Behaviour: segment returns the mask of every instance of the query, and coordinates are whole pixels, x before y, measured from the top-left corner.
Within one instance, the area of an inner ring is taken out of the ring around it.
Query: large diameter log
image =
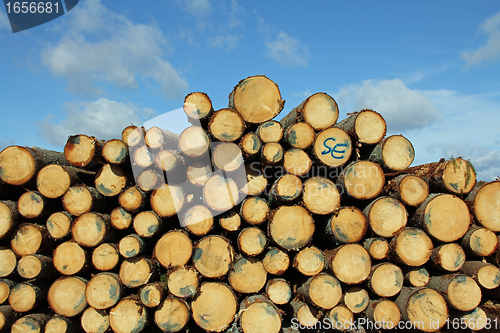
[[[367,251],[360,244],[345,244],[335,249],[325,251],[325,262],[327,267],[335,276],[338,279],[342,282],[350,285],[355,284],[359,284],[367,279],[371,270],[371,259]]]
[[[311,177],[304,182],[303,187],[303,202],[306,208],[313,214],[324,215],[330,214],[340,208],[340,194],[337,188],[333,182],[327,178],[321,177]]]
[[[257,293],[265,286],[267,279],[267,273],[261,261],[254,258],[249,258],[241,257],[236,259],[231,269],[228,274],[228,280],[232,288],[238,293],[243,293],[248,294],[253,293]]]
[[[94,268],[100,271],[109,271],[113,269],[118,265],[120,258],[118,247],[116,244],[107,243],[103,243],[95,248],[92,253],[92,264]]]
[[[181,187],[177,186],[172,186],[167,184],[163,184],[162,186],[158,188],[153,191],[150,197],[150,203],[153,210],[159,217],[163,218],[172,216],[176,214],[180,211],[183,206],[185,202],[185,195]]]
[[[366,109],[351,114],[346,118],[334,126],[342,129],[351,136],[361,145],[372,145],[377,143],[382,140],[386,133],[386,123],[383,117],[378,113],[372,110]]]
[[[214,111],[211,100],[206,93],[200,92],[194,92],[189,94],[185,97],[183,106],[183,110],[191,121],[194,123],[206,122],[210,116]],[[198,121],[194,122],[192,120]]]
[[[324,263],[325,259],[322,251],[314,246],[306,247],[302,249],[298,252],[294,258],[292,265],[298,271],[305,276],[313,276],[319,274],[324,268]]]
[[[319,274],[309,278],[306,282],[297,288],[297,293],[305,298],[312,304],[324,309],[331,309],[340,302],[342,295],[342,288],[340,282],[334,277],[326,273],[319,273]]]
[[[391,261],[413,267],[421,266],[427,262],[432,254],[433,246],[432,241],[426,233],[420,229],[407,227],[397,234],[390,242],[390,253]]]
[[[469,229],[465,235],[462,239],[461,244],[469,255],[479,257],[486,257],[492,255],[498,247],[498,240],[497,236],[494,232],[489,229],[475,225],[471,225]]]
[[[181,267],[174,270],[169,274],[167,283],[168,289],[172,295],[182,298],[187,298],[194,297],[198,290],[199,284],[199,280],[198,273],[195,268],[189,267]]]
[[[460,271],[468,276],[473,278],[477,283],[481,287],[488,290],[494,289],[500,287],[500,269],[496,266],[492,264],[481,262],[483,261],[466,261],[462,267]]]
[[[470,311],[477,307],[481,300],[481,290],[477,283],[470,277],[463,274],[457,274],[452,274],[440,276],[432,276],[427,286],[428,287],[441,293],[451,307],[460,311]]]
[[[252,225],[260,225],[268,220],[270,214],[269,209],[269,205],[266,200],[260,197],[254,196],[246,198],[242,203],[240,210],[240,214],[243,220]]]
[[[65,210],[72,215],[79,216],[87,212],[92,211],[102,211],[105,202],[103,195],[93,187],[86,186],[86,185],[81,184],[70,187],[62,197],[62,203]]]
[[[56,240],[60,240],[64,238],[70,234],[71,229],[71,225],[73,222],[73,218],[71,214],[65,211],[60,211],[50,215],[46,222],[46,227],[51,237]]]
[[[29,219],[45,219],[52,213],[60,208],[58,202],[53,200],[49,201],[49,199],[45,198],[40,192],[34,191],[27,191],[20,196],[18,200],[18,211],[24,218]]]
[[[447,243],[433,249],[432,254],[430,258],[430,262],[438,269],[450,272],[455,272],[460,270],[464,264],[466,259],[465,253],[463,249],[459,244],[455,243]]]
[[[265,255],[262,261],[264,269],[270,274],[277,275],[282,275],[288,268],[290,264],[290,257],[286,252],[274,247],[268,247]]]
[[[0,240],[4,240],[10,236],[14,231],[16,227],[20,221],[20,215],[17,209],[17,203],[13,201],[0,201]]]
[[[352,150],[352,144],[351,139],[347,133],[338,128],[327,128],[319,133],[316,137],[313,146],[312,151],[319,163],[328,167],[338,167],[343,165],[348,161],[351,156]]]
[[[213,235],[203,237],[194,247],[193,260],[193,265],[201,275],[210,278],[215,278],[225,276],[232,265],[234,257],[234,251],[228,239],[227,239],[222,236]]]
[[[103,195],[109,197],[116,196],[127,186],[128,180],[126,173],[118,165],[110,164],[104,164],[99,170],[96,174],[96,177],[94,183],[97,190]]]
[[[106,237],[110,238],[110,232],[109,227],[110,219],[109,215],[90,212],[83,214],[76,218],[72,227],[72,236],[75,241],[82,246],[87,247],[94,247],[106,240]]]
[[[315,133],[314,128],[310,125],[306,123],[302,122],[298,122],[287,128],[284,134],[284,141],[286,146],[291,148],[304,149],[308,148],[314,143],[315,137]]]
[[[237,185],[233,179],[224,177],[218,174],[215,174],[207,180],[203,188],[203,196],[205,204],[215,211],[227,211],[233,207],[240,202],[240,197]]]
[[[82,278],[74,276],[70,276],[68,277],[62,277],[57,279],[51,286],[47,295],[47,299],[50,307],[57,314],[68,317],[73,317],[81,314],[88,304],[85,296],[85,292],[87,281]]]
[[[201,285],[198,297],[191,303],[192,316],[196,324],[205,331],[212,332],[221,332],[231,324],[237,311],[238,306],[236,296],[230,287],[223,283],[215,282],[206,282]],[[214,304],[218,304],[221,306],[214,306]]]
[[[0,152],[0,179],[4,182],[11,185],[17,185],[17,186],[34,183],[38,171],[46,165],[50,164],[69,165],[68,161],[65,158],[63,153],[53,151],[35,147],[31,147],[9,146]]]
[[[115,305],[123,295],[124,288],[119,276],[114,273],[99,273],[91,278],[86,285],[85,296],[87,301],[90,306],[96,309],[106,309]]]
[[[139,290],[139,296],[142,304],[150,308],[154,308],[158,307],[163,300],[164,300],[168,293],[166,284],[162,282],[153,282],[147,284]]]
[[[221,109],[215,112],[211,117],[207,127],[209,132],[216,141],[230,142],[234,142],[238,140],[243,135],[245,128],[245,123],[243,119],[239,113],[233,109],[225,108],[227,109]]]
[[[464,236],[468,229],[471,221],[470,213],[468,208],[464,201],[454,195],[433,193],[420,205],[412,219],[413,225],[426,231],[430,236],[439,241],[444,242],[453,242]]]
[[[314,221],[309,212],[304,208],[300,206],[281,206],[272,212],[269,219],[268,228],[268,235],[276,244],[285,249],[296,251],[307,245],[311,240],[315,230],[315,226]]]
[[[164,332],[178,332],[183,330],[187,325],[189,321],[190,317],[190,309],[187,303],[183,300],[172,297],[168,297],[159,305],[155,312],[154,320],[157,326]]]
[[[292,294],[292,288],[289,282],[282,278],[277,278],[273,279],[269,279],[266,284],[265,289],[265,293],[272,302],[277,305],[282,305],[286,304],[291,300]]]
[[[9,304],[15,312],[27,312],[34,309],[46,301],[47,285],[39,280],[31,280],[17,284],[11,289],[9,297]]]
[[[390,263],[381,263],[372,267],[370,274],[368,278],[368,287],[372,292],[378,296],[383,297],[392,297],[398,294],[403,286],[404,277],[402,271],[400,267],[394,264]]]
[[[342,207],[329,218],[325,227],[325,233],[334,243],[354,243],[360,241],[366,233],[368,229],[368,223],[365,216],[363,214],[359,209],[353,206]]]
[[[29,314],[22,317],[18,319],[12,324],[11,331],[13,333],[40,333],[44,332],[46,323],[47,323],[51,317],[45,314],[33,313],[34,314]]]
[[[98,162],[101,155],[101,151],[103,143],[102,141],[98,140],[94,137],[90,137],[81,133],[80,135],[74,135],[69,137],[66,144],[64,148],[64,154],[68,162],[77,167],[84,168],[91,168],[97,165],[97,161]]]
[[[305,122],[318,131],[328,128],[334,125],[338,119],[339,113],[338,105],[332,97],[325,93],[317,93],[312,95],[296,107],[287,115],[281,120],[282,127],[287,128],[298,122]]]
[[[371,229],[377,236],[390,238],[394,236],[406,226],[408,218],[408,214],[404,205],[397,200],[391,197],[379,197],[373,201],[365,208],[363,212],[366,217]]]
[[[244,333],[276,333],[281,332],[282,319],[280,314],[280,310],[269,299],[263,295],[251,295],[243,300],[240,305],[240,326]]]
[[[107,163],[114,164],[121,164],[125,163],[128,159],[129,155],[128,154],[128,149],[126,144],[121,140],[117,139],[113,139],[108,141],[103,145],[101,153],[103,158]]]
[[[392,135],[380,141],[374,148],[369,157],[370,160],[379,164],[387,171],[400,171],[409,167],[413,162],[415,155],[414,149],[410,141],[401,135]]]
[[[137,295],[132,295],[121,299],[117,305],[109,311],[109,322],[112,330],[117,333],[139,333],[146,327],[148,320],[147,308],[142,304]]]
[[[109,317],[108,313],[104,310],[98,310],[91,307],[87,307],[84,311],[81,317],[81,326],[86,333],[105,333],[109,328]]]
[[[54,250],[53,257],[53,264],[57,271],[64,275],[72,275],[80,273],[88,268],[88,257],[87,253],[79,244],[72,240],[62,243]]]
[[[0,247],[0,261],[3,265],[0,265],[0,278],[6,277],[10,275],[15,271],[17,264],[17,258],[15,253],[12,249],[5,247]]]
[[[154,260],[141,256],[138,256],[122,261],[119,272],[119,277],[123,284],[127,287],[132,288],[139,287],[148,283],[152,281],[157,277],[157,273],[158,269],[157,264]]]
[[[500,208],[500,181],[493,181],[495,182],[483,183],[478,183],[465,200],[470,205],[472,214],[474,215],[476,221],[483,226],[495,232],[500,231],[500,215],[497,213]]]
[[[344,194],[351,198],[359,200],[367,200],[375,198],[382,192],[385,181],[384,172],[378,164],[368,161],[358,161],[350,164],[342,171],[337,180],[337,185],[339,189],[343,189],[343,194]]]
[[[55,270],[52,262],[52,258],[43,255],[35,254],[22,257],[18,262],[17,267],[17,271],[20,276],[25,279],[46,278],[54,275],[56,271]]]
[[[396,303],[390,300],[381,299],[379,300],[370,301],[370,302],[366,310],[366,314],[368,321],[368,328],[370,324],[375,328],[386,330],[395,328],[399,324],[401,317],[401,313]]]
[[[70,186],[80,183],[88,182],[89,179],[93,179],[96,173],[77,168],[55,164],[51,164],[42,168],[37,175],[37,180],[36,182],[38,191],[45,197],[53,199],[61,197],[66,192]]]
[[[404,174],[392,179],[391,179],[385,187],[384,190],[387,194],[396,198],[405,204],[414,207],[418,206],[423,203],[429,194],[429,187],[426,181],[419,177],[412,175]]]
[[[448,309],[445,299],[435,290],[428,288],[413,288],[403,287],[395,302],[398,306],[401,312],[402,320],[407,322],[413,328],[426,332],[435,332],[441,329],[446,323],[449,316]]]
[[[47,253],[53,250],[55,246],[55,242],[51,239],[45,226],[32,223],[24,223],[21,224],[11,240],[10,245],[12,251],[19,256],[23,256],[38,253],[42,254]]]
[[[249,123],[256,124],[270,120],[279,114],[283,108],[285,101],[281,99],[281,95],[278,87],[273,81],[262,75],[248,77],[240,81],[229,95],[229,102],[228,107],[237,110],[245,121]]]
[[[185,232],[176,230],[172,230],[164,234],[156,243],[152,256],[166,269],[184,266],[189,260],[193,251],[193,245],[191,240]]]

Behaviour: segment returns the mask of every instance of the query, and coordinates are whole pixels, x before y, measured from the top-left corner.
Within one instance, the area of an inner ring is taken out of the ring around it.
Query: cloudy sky
[[[460,156],[472,160],[481,180],[491,180],[500,175],[500,4],[497,0],[458,1],[253,1],[231,0],[157,0],[143,1],[80,0],[79,5],[58,19],[26,31],[13,34],[4,8],[0,8],[0,150],[11,144],[42,147],[62,151],[68,135],[81,133],[90,134],[102,139],[119,138],[122,129],[130,124],[140,124],[182,106],[185,95],[194,91],[206,92],[212,100],[215,109],[226,108],[229,93],[239,80],[253,75],[264,74],[277,83],[286,102],[278,120],[314,92],[326,92],[338,101],[342,120],[347,113],[365,108],[371,108],[381,113],[387,121],[389,134],[402,134],[412,141],[416,150],[415,165]],[[184,117],[171,116],[168,122],[171,130],[181,131],[186,124]]]

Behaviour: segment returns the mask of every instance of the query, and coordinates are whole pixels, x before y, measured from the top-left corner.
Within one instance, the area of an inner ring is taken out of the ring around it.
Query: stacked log
[[[409,328],[427,332],[498,329],[500,289],[500,182],[477,182],[474,169],[468,160],[458,158],[410,167],[416,154],[410,141],[401,135],[386,136],[386,120],[377,111],[363,109],[338,122],[339,111],[336,101],[326,93],[314,93],[278,121],[274,119],[285,107],[278,86],[265,76],[253,76],[240,81],[229,95],[228,106],[215,111],[208,95],[197,91],[185,97],[184,110],[192,125],[178,135],[165,128],[128,126],[119,138],[105,142],[84,134],[69,137],[63,153],[17,146],[8,147],[0,153],[0,332],[107,332],[181,332],[297,332],[297,328],[309,331],[374,331]]]

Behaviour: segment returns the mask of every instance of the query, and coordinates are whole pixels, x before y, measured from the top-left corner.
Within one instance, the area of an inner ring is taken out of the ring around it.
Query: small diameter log
[[[234,211],[229,211],[219,215],[219,224],[221,228],[227,231],[232,232],[239,230],[241,225],[241,218],[239,214]]]
[[[129,333],[133,332],[138,333],[142,331],[146,327],[148,320],[147,308],[141,303],[137,295],[132,295],[121,299],[117,305],[109,311],[109,322],[112,330],[117,333]]]
[[[314,221],[310,213],[303,206],[282,206],[271,212],[268,225],[268,236],[279,246],[287,250],[297,251],[308,244],[312,238],[315,230],[315,226]]]
[[[409,206],[416,207],[423,203],[429,194],[429,187],[426,181],[419,177],[412,175],[404,174],[390,180],[384,189],[384,192],[391,196],[392,196]]]
[[[17,316],[10,305],[0,305],[0,332],[8,332],[8,330],[14,322]]]
[[[125,128],[122,132],[122,140],[129,149],[136,147],[141,144],[144,144],[144,136],[146,132],[145,128],[132,125],[130,125]]]
[[[103,310],[98,310],[91,307],[87,307],[84,311],[81,317],[81,326],[86,333],[105,333],[109,328],[109,317],[107,311]]]
[[[224,177],[220,175],[215,174],[206,181],[203,188],[203,196],[205,204],[213,210],[222,212],[227,211],[233,207],[238,203],[240,198],[238,188],[236,183],[233,179]]]
[[[50,215],[46,222],[46,227],[49,233],[50,237],[56,240],[60,240],[64,238],[70,234],[71,229],[71,225],[73,222],[73,216],[69,213],[65,211],[60,211]]]
[[[371,229],[377,236],[389,238],[394,236],[406,226],[408,218],[408,214],[404,205],[397,200],[391,197],[379,197],[370,203],[363,211],[363,212],[366,217]]]
[[[252,162],[245,165],[246,175],[246,184],[243,185],[243,187],[240,187],[240,191],[245,194],[251,196],[255,196],[260,194],[265,191],[268,184],[268,180],[262,169],[262,165],[257,162]]]
[[[292,174],[286,174],[279,177],[274,183],[271,188],[269,196],[269,203],[273,206],[277,206],[278,204],[289,203],[296,201],[302,193],[302,183],[301,179],[296,176]]]
[[[249,258],[241,257],[236,259],[231,269],[228,274],[228,280],[232,288],[238,293],[257,293],[265,286],[267,279],[267,273],[261,261],[254,258]]]
[[[325,93],[317,93],[310,96],[286,115],[281,121],[284,128],[287,128],[293,125],[294,123],[303,122],[307,123],[317,131],[325,129],[334,125],[338,119],[339,113],[338,105],[332,97]]]
[[[396,303],[390,300],[381,299],[379,300],[370,301],[366,310],[366,314],[368,321],[372,323],[374,327],[384,329],[382,330],[391,329],[396,328],[401,318],[401,313]]]
[[[92,253],[92,264],[94,268],[100,271],[109,271],[114,269],[118,264],[120,259],[118,247],[116,244],[107,243],[103,243],[94,249]]]
[[[451,307],[460,311],[470,311],[477,307],[481,300],[481,290],[477,283],[470,277],[463,274],[448,274],[450,275],[436,276],[432,276],[427,286],[428,287],[441,293]]]
[[[155,157],[148,146],[144,145],[135,148],[132,154],[132,151],[131,153],[131,157],[134,168],[141,170],[150,167],[155,161]]]
[[[433,249],[430,261],[433,265],[435,267],[441,270],[451,272],[455,272],[460,270],[465,262],[466,258],[465,253],[463,249],[459,244],[455,243],[447,243]]]
[[[379,195],[382,192],[385,181],[385,177],[383,171],[379,165],[375,163],[367,161],[358,161],[350,164],[341,172],[337,181],[337,185],[339,188],[344,190],[344,192],[348,197],[359,200],[364,200],[373,199]]]
[[[119,252],[125,259],[133,258],[144,253],[146,249],[146,244],[139,235],[135,234],[131,234],[124,237],[120,239],[118,246]]]
[[[279,309],[264,295],[251,295],[243,300],[240,305],[239,315],[240,325],[243,331],[243,332],[254,333],[276,333],[281,332],[282,320]]]
[[[199,157],[207,153],[210,146],[210,140],[208,135],[204,129],[196,126],[192,126],[185,129],[181,134],[179,140],[179,149],[185,156],[193,158]]]
[[[220,169],[226,172],[235,172],[242,168],[243,168],[244,162],[241,150],[237,144],[230,142],[224,142],[222,143],[216,143],[212,145],[216,147],[212,149],[212,160],[215,170]]]
[[[27,219],[46,219],[52,213],[59,208],[56,201],[50,201],[46,198],[39,192],[35,191],[29,191],[24,193],[19,197],[18,202],[18,206],[17,208],[20,215]]]
[[[293,310],[293,316],[301,327],[307,329],[316,327],[316,324],[319,322],[323,312],[318,311],[318,309],[313,306],[302,301],[298,298],[294,298],[290,303],[290,305]]]
[[[153,282],[146,285],[140,289],[139,294],[140,299],[142,304],[150,308],[154,308],[158,307],[163,300],[164,300],[168,293],[166,284],[162,282]]]
[[[281,163],[283,159],[284,153],[283,147],[278,143],[271,142],[264,145],[261,152],[261,160],[264,165],[271,166],[275,166]]]
[[[131,214],[121,207],[116,207],[111,211],[110,218],[110,223],[113,228],[119,230],[126,230],[131,225],[133,221],[133,217],[132,214]]]
[[[264,231],[256,227],[249,227],[244,229],[240,232],[238,236],[237,241],[238,248],[242,254],[249,256],[255,256],[261,254],[267,246],[268,241]]]
[[[324,254],[325,258],[325,265],[335,276],[338,279],[342,282],[350,285],[354,284],[358,284],[366,280],[370,274],[371,266],[371,259],[367,251],[360,244],[344,244],[332,250],[326,250]]]
[[[354,315],[352,311],[345,305],[339,304],[332,309],[326,314],[325,319],[327,318],[330,323],[332,328],[342,332],[346,331],[353,326],[354,322]]]
[[[124,288],[119,276],[114,273],[99,273],[91,278],[88,282],[85,291],[85,296],[89,306],[100,310],[109,308],[115,305],[123,295],[124,291]]]
[[[269,217],[270,212],[269,211],[269,206],[266,200],[260,197],[255,196],[246,198],[242,203],[240,210],[240,214],[243,220],[252,225],[259,225],[267,221]]]
[[[380,141],[375,147],[369,156],[369,160],[381,165],[384,170],[389,171],[399,171],[404,170],[412,164],[415,156],[415,151],[410,141],[401,135],[392,135]]]
[[[239,143],[239,147],[240,147],[244,158],[249,161],[259,156],[259,154],[263,145],[258,135],[253,132],[249,132],[242,137]]]
[[[391,261],[413,267],[421,266],[427,262],[432,254],[433,244],[431,240],[422,229],[406,227],[400,232],[390,241],[390,253]]]
[[[52,262],[52,258],[42,255],[37,254],[33,254],[22,257],[18,262],[17,267],[17,271],[20,276],[25,279],[46,278],[55,275],[55,269]]]
[[[303,122],[299,122],[294,124],[286,129],[284,136],[284,141],[286,146],[292,148],[301,149],[305,149],[310,147],[314,143],[315,137],[315,133],[314,128],[308,124]]]
[[[351,156],[352,150],[352,143],[349,135],[339,128],[327,128],[319,133],[316,137],[313,146],[312,152],[318,161],[323,165],[329,167],[339,167],[345,164]]]
[[[12,281],[8,279],[0,279],[0,305],[1,305],[7,302],[10,294],[10,290],[15,286],[15,283]]]
[[[1,171],[0,179],[7,184],[20,186],[34,183],[38,172],[40,170],[46,165],[50,164],[69,165],[68,161],[65,158],[63,153],[53,151],[35,147],[31,147],[9,146],[0,152],[0,167]]]
[[[492,255],[498,247],[498,239],[496,234],[492,231],[486,228],[481,227],[472,224],[469,228],[462,240],[461,244],[468,255],[479,257],[486,257]]]
[[[361,210],[353,206],[342,207],[329,218],[325,227],[325,233],[330,240],[338,244],[359,242],[365,235],[368,229],[368,223]],[[340,206],[340,200],[338,199],[338,204]]]
[[[274,120],[270,120],[260,124],[256,132],[263,143],[280,142],[283,137],[284,131],[282,126],[279,122]]]
[[[83,214],[76,218],[72,227],[72,238],[80,245],[86,247],[95,247],[107,239],[105,238],[110,236],[110,232],[108,228],[110,221],[109,215],[90,212]]]
[[[50,318],[50,316],[44,314],[40,314],[36,313],[37,314],[32,314],[26,315],[16,320],[13,324],[11,328],[11,333],[40,333],[44,332],[46,324]]]
[[[61,197],[68,189],[71,186],[78,183],[82,183],[94,177],[96,173],[72,167],[54,164],[50,164],[42,168],[37,175],[37,180],[36,182],[38,191],[45,197],[53,199]]]
[[[358,145],[372,145],[381,141],[386,133],[386,123],[383,117],[378,113],[372,110],[366,109],[361,110],[361,111],[350,114],[351,115],[334,126],[342,129],[351,136],[354,140],[358,142]]]
[[[204,185],[208,179],[212,176],[212,167],[210,164],[199,162],[201,161],[197,161],[190,164],[187,168],[186,174],[188,182],[194,185],[199,187]]]
[[[138,186],[131,186],[122,191],[118,197],[118,201],[121,207],[123,207],[126,211],[131,212],[136,212],[144,209],[145,207],[147,197],[146,196],[145,192],[141,190]]]
[[[187,298],[194,297],[198,290],[199,284],[199,280],[198,273],[195,268],[189,267],[181,267],[176,269],[169,274],[167,283],[168,289],[172,295],[182,298]]]
[[[473,278],[479,286],[485,289],[490,290],[500,287],[500,269],[496,266],[492,264],[481,262],[483,261],[466,261],[462,267],[460,272],[468,276]]]
[[[146,133],[144,138],[147,146],[152,149],[176,149],[178,146],[179,134],[170,131],[166,129],[161,129],[155,126],[150,128]]]
[[[97,190],[103,195],[107,197],[117,196],[127,186],[128,180],[126,173],[117,165],[109,164],[104,164],[96,174],[96,177],[94,183]]]
[[[283,167],[285,171],[289,173],[297,176],[302,177],[307,175],[311,169],[313,163],[311,159],[308,154],[304,151],[300,149],[290,149],[284,153],[283,162]]]
[[[321,215],[330,214],[340,208],[340,194],[334,183],[329,179],[322,177],[311,177],[304,182],[303,187],[303,202],[305,206],[311,213]]]
[[[276,278],[274,279],[269,279],[266,284],[265,289],[265,293],[272,302],[277,305],[282,305],[286,304],[291,301],[292,293],[292,289],[289,282],[287,280],[280,278]]]
[[[76,321],[70,319],[59,315],[54,315],[46,324],[45,329],[45,333],[76,333],[82,330],[76,323]]]
[[[235,142],[240,139],[244,132],[245,128],[245,123],[243,119],[237,111],[229,108],[224,108],[226,109],[221,109],[215,112],[211,117],[207,127],[208,131],[211,135],[216,141],[229,142]]]
[[[193,251],[193,243],[185,232],[176,230],[172,230],[164,234],[157,242],[154,249],[152,257],[158,261],[164,268],[172,268],[184,266],[189,260]]]
[[[413,288],[403,287],[395,302],[398,306],[401,312],[401,320],[411,323],[411,326],[425,332],[435,332],[442,328],[446,323],[449,316],[448,313],[448,308],[445,299],[435,290],[428,288]]]
[[[313,246],[301,249],[294,258],[292,266],[299,271],[302,275],[307,276],[313,276],[319,274],[324,269],[325,265],[325,259],[322,251]]]
[[[222,236],[213,235],[203,237],[194,247],[193,260],[193,265],[202,276],[210,278],[217,278],[226,275],[232,265],[234,257],[234,251],[228,239],[227,239]]]
[[[128,149],[126,144],[121,140],[117,139],[113,139],[108,141],[103,145],[101,153],[103,158],[107,163],[114,164],[121,164],[125,163],[128,159],[129,155],[128,154]]]
[[[183,330],[187,325],[189,321],[190,317],[190,309],[188,304],[183,300],[172,297],[168,297],[159,305],[155,312],[154,319],[157,326],[164,332],[178,332]]]
[[[162,221],[154,211],[142,211],[135,216],[133,220],[133,228],[137,234],[141,237],[148,238],[158,235],[162,228]]]
[[[418,287],[418,288],[426,286],[430,279],[430,276],[428,270],[424,267],[418,267],[414,268],[406,268],[404,271],[405,276],[404,277],[404,284],[409,287]]]
[[[0,265],[0,278],[6,277],[10,275],[15,271],[17,264],[17,258],[15,252],[13,251],[9,248],[4,247],[0,247],[0,261],[3,265]]]
[[[277,248],[273,247],[268,247],[265,255],[262,261],[264,269],[270,274],[275,275],[282,275],[288,268],[290,264],[290,259],[287,253]]]
[[[181,221],[181,226],[185,227],[189,232],[196,236],[203,236],[207,234],[212,228],[214,224],[213,214],[207,206],[203,205],[194,205],[187,210],[184,214]]]
[[[182,169],[179,167],[185,163],[184,159],[177,150],[162,150],[156,154],[155,161],[156,166],[167,173],[167,178],[178,175],[174,172]]]
[[[172,216],[178,213],[181,209],[185,202],[185,196],[183,191],[181,187],[177,186],[171,186],[167,184],[163,184],[162,186],[158,188],[153,191],[150,197],[150,203],[153,210],[159,217],[163,218]]]
[[[340,302],[342,295],[342,290],[340,282],[334,277],[326,273],[319,273],[319,274],[311,277],[303,284],[297,288],[297,293],[302,296],[314,305],[324,309],[331,309]]]
[[[17,209],[17,203],[13,201],[0,201],[0,240],[4,240],[8,238],[14,231],[20,221],[20,215]]]
[[[66,144],[64,148],[64,154],[68,162],[77,167],[82,168],[92,168],[97,165],[97,161],[98,162],[101,155],[101,151],[103,143],[102,141],[98,140],[94,137],[90,137],[81,133],[80,135],[74,135],[69,137]]]
[[[16,255],[23,256],[38,253],[48,253],[54,249],[55,245],[54,241],[50,238],[46,227],[41,225],[28,223],[24,223],[19,226],[17,231],[14,235],[11,241],[10,246]]]
[[[404,277],[401,268],[394,264],[385,262],[378,264],[372,267],[368,280],[367,284],[369,289],[376,295],[380,297],[392,297],[398,294],[403,286]]]
[[[228,107],[237,110],[246,122],[254,124],[259,124],[272,119],[280,113],[284,106],[285,101],[281,99],[281,95],[278,87],[276,83],[264,76],[260,75],[249,77],[240,81],[234,88],[229,97]]]
[[[237,311],[238,306],[236,296],[230,287],[223,283],[217,282],[206,282],[201,285],[199,293],[195,300],[191,304],[192,317],[197,325],[204,330],[210,332],[221,332],[231,324]],[[214,301],[216,301],[219,306],[214,306]]]
[[[495,182],[483,183],[478,183],[465,200],[467,204],[471,207],[471,212],[474,216],[476,221],[481,225],[495,232],[500,231],[500,216],[496,213],[500,205],[500,181],[493,181]]]
[[[139,287],[148,283],[154,280],[157,274],[158,267],[154,260],[141,256],[137,256],[132,258],[122,261],[119,272],[120,279],[126,287],[131,288]]]
[[[373,238],[368,238],[364,240],[362,244],[363,246],[368,252],[373,259],[378,260],[382,260],[389,257],[389,242],[384,238],[379,237],[375,237]]]
[[[27,312],[35,308],[43,303],[46,299],[47,290],[47,286],[39,280],[32,280],[17,284],[11,289],[9,297],[9,304],[15,312]]]
[[[200,92],[194,92],[187,95],[184,100],[183,109],[186,114],[192,123],[206,122],[211,115],[214,111],[211,100],[206,93]],[[197,120],[197,122],[193,122],[193,120]]]
[[[163,175],[162,175],[152,168],[148,168],[141,171],[137,177],[136,175],[136,184],[142,191],[146,192],[150,192],[158,188],[165,183],[165,179]]]
[[[87,212],[94,211],[101,211],[105,203],[103,195],[98,191],[95,188],[84,185],[76,185],[69,188],[62,198],[63,207],[70,214],[75,216],[79,216]]]
[[[87,269],[88,265],[88,257],[87,253],[79,244],[72,240],[63,243],[58,246],[54,251],[53,256],[53,264],[58,272],[64,275],[72,275],[77,274]]]
[[[424,230],[435,239],[442,242],[453,242],[463,237],[469,228],[471,220],[469,209],[462,199],[450,194],[439,194],[433,193],[420,205],[412,219],[413,225]]]

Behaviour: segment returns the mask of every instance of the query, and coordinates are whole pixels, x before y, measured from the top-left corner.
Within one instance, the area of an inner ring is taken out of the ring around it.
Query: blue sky
[[[206,92],[212,100],[215,109],[226,108],[229,93],[239,80],[253,75],[264,74],[277,83],[286,102],[278,120],[314,92],[327,92],[339,103],[341,120],[350,112],[370,107],[385,116],[389,134],[402,134],[413,142],[416,152],[415,165],[460,156],[472,160],[480,179],[489,181],[500,175],[500,1],[316,1],[160,0],[140,1],[82,0],[72,11],[53,21],[26,31],[12,34],[4,7],[0,9],[0,149],[12,144],[41,147],[62,151],[68,135],[81,133],[90,134],[102,139],[120,138],[121,129],[130,124],[140,124],[164,113],[181,107],[186,94],[195,91]],[[186,124],[184,117],[172,116],[169,120],[169,129],[180,132]]]

